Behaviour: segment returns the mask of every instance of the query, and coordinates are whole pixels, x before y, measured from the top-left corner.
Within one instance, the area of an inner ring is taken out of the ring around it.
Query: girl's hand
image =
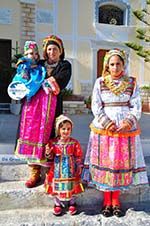
[[[48,143],[45,147],[45,154],[49,154],[50,152],[49,144]]]
[[[52,159],[53,157],[53,153],[50,147],[49,148],[49,144],[48,143],[45,147],[45,157],[48,159]]]

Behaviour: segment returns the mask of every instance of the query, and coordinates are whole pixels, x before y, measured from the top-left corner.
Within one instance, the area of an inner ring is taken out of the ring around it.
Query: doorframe
[[[5,56],[3,53],[2,64],[4,67],[4,69],[7,68],[5,69],[9,68],[7,69],[11,68],[11,64],[12,50],[12,41],[13,40],[9,39],[0,38],[0,41],[3,46],[4,43],[4,49],[5,47],[7,48],[7,52]],[[0,86],[1,86],[1,90],[4,95],[4,97],[2,94],[1,99],[1,103],[9,103],[11,102],[11,98],[8,96],[7,95],[7,88],[9,84],[9,82],[8,80],[8,84],[7,82],[7,78],[9,81],[10,78],[9,75],[12,76],[10,75],[12,74],[8,74],[8,79],[7,77],[6,80],[3,80],[1,77],[2,81],[2,82]]]
[[[97,52],[97,78],[102,76],[103,66],[104,57],[107,51],[109,51],[109,49],[105,50],[107,49],[99,49]]]

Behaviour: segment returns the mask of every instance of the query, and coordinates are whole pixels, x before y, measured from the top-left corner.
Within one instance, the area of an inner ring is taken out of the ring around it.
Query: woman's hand
[[[131,131],[129,130],[133,127],[125,120],[121,121],[119,126],[117,130],[117,132],[126,132]]]
[[[55,79],[52,75],[51,77],[47,78],[47,81],[49,84],[53,93],[55,94],[53,95],[58,95],[60,92],[60,88]]]
[[[50,85],[47,80],[46,78],[42,84],[42,86],[44,90],[47,95],[51,92],[52,92],[51,86]]]
[[[112,121],[111,125],[106,129],[111,132],[115,132],[117,129],[117,127],[114,121]]]

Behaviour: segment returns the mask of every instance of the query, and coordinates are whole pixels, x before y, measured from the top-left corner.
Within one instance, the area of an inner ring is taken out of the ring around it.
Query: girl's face
[[[119,56],[116,55],[112,56],[109,60],[108,67],[109,65],[109,71],[112,77],[115,78],[120,77],[121,73],[124,69],[124,64],[122,60],[121,60]]]
[[[70,137],[72,130],[72,126],[70,122],[66,122],[61,126],[63,127],[59,128],[59,132],[60,136],[63,140],[65,140]]]
[[[25,56],[30,59],[37,60],[38,58],[38,53],[33,50],[34,49],[30,49],[26,52]]]
[[[51,44],[47,46],[47,50],[46,53],[47,51],[48,60],[54,62],[58,62],[60,58],[61,52],[58,46]]]

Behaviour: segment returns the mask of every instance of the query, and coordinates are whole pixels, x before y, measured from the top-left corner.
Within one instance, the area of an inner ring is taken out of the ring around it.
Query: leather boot
[[[37,185],[41,180],[41,166],[37,165],[29,165],[30,171],[30,178],[26,181],[25,186],[28,188],[33,188],[33,187],[37,186]]]

